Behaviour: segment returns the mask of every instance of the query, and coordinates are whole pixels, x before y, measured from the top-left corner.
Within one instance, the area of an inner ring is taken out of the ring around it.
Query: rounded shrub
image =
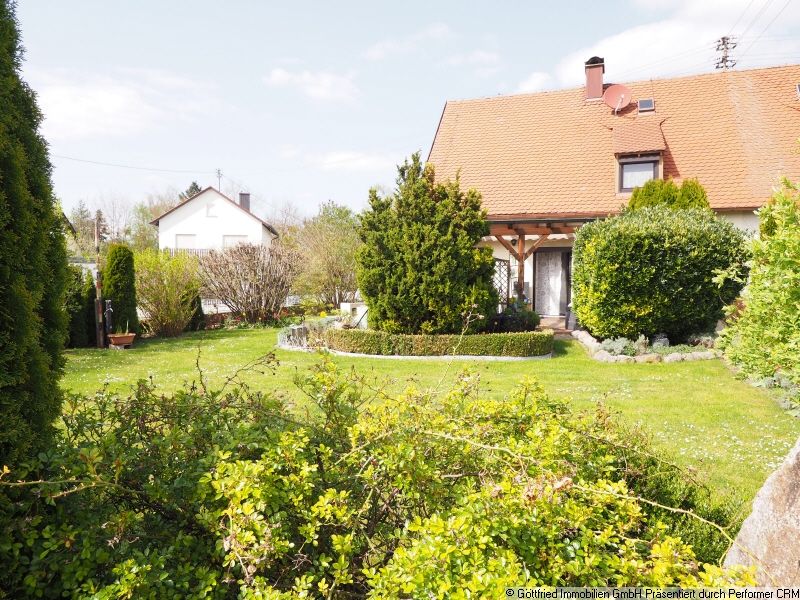
[[[674,209],[705,208],[710,208],[705,190],[697,179],[685,179],[679,187],[673,180],[651,179],[642,186],[634,189],[629,200],[628,207],[633,210],[654,206],[665,205]]]
[[[723,307],[735,299],[741,288],[747,255],[745,235],[731,224],[702,209],[674,210],[666,206],[653,206],[585,225],[577,234],[574,248],[573,305],[577,318],[592,334],[600,338],[649,336],[662,332],[679,341],[689,334],[710,330],[723,314]],[[736,275],[715,284],[715,276],[722,271]]]
[[[109,248],[106,265],[103,272],[103,299],[111,300],[113,312],[113,330],[117,332],[125,332],[138,333],[139,326],[136,308],[136,294],[134,260],[133,252],[126,245],[114,244]]]

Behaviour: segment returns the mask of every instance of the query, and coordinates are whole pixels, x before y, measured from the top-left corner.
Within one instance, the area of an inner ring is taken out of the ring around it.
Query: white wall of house
[[[743,231],[755,234],[759,233],[759,219],[754,211],[739,211],[735,212],[719,212],[718,215],[722,218],[730,222]]]
[[[208,189],[163,217],[159,221],[159,249],[220,249],[240,243],[248,243],[269,245],[273,236],[258,218],[234,205],[215,190]]]

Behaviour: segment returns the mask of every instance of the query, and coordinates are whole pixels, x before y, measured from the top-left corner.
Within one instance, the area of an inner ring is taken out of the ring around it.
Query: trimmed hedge
[[[538,356],[550,354],[553,348],[553,331],[549,330],[531,332],[470,334],[462,336],[454,334],[422,334],[418,335],[406,334],[392,334],[380,331],[357,329],[340,329],[328,328],[322,334],[322,339],[329,348],[337,351],[378,355],[439,356],[451,354],[455,348],[458,355],[471,356],[497,356],[520,357]]]
[[[579,230],[574,246],[573,307],[578,320],[595,336],[603,339],[618,337],[636,338],[641,334],[649,337],[657,333],[666,333],[672,341],[682,341],[690,334],[710,331],[723,315],[723,308],[737,297],[746,275],[745,262],[748,256],[744,234],[728,222],[715,217],[711,211],[699,209],[674,210],[666,206],[655,206],[627,212],[620,216],[587,224]],[[719,271],[733,275],[719,284],[714,280]]]

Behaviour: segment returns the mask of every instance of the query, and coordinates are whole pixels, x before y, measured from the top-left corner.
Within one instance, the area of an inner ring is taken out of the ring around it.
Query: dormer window
[[[659,178],[660,170],[660,156],[656,155],[651,155],[647,156],[619,157],[619,192],[625,193],[632,192],[634,188],[642,186],[649,180]]]

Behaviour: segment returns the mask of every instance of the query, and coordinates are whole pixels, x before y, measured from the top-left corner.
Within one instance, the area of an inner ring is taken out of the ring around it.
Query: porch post
[[[517,298],[519,302],[522,302],[524,297],[524,262],[526,257],[525,252],[525,235],[521,233],[518,233],[517,246]]]

